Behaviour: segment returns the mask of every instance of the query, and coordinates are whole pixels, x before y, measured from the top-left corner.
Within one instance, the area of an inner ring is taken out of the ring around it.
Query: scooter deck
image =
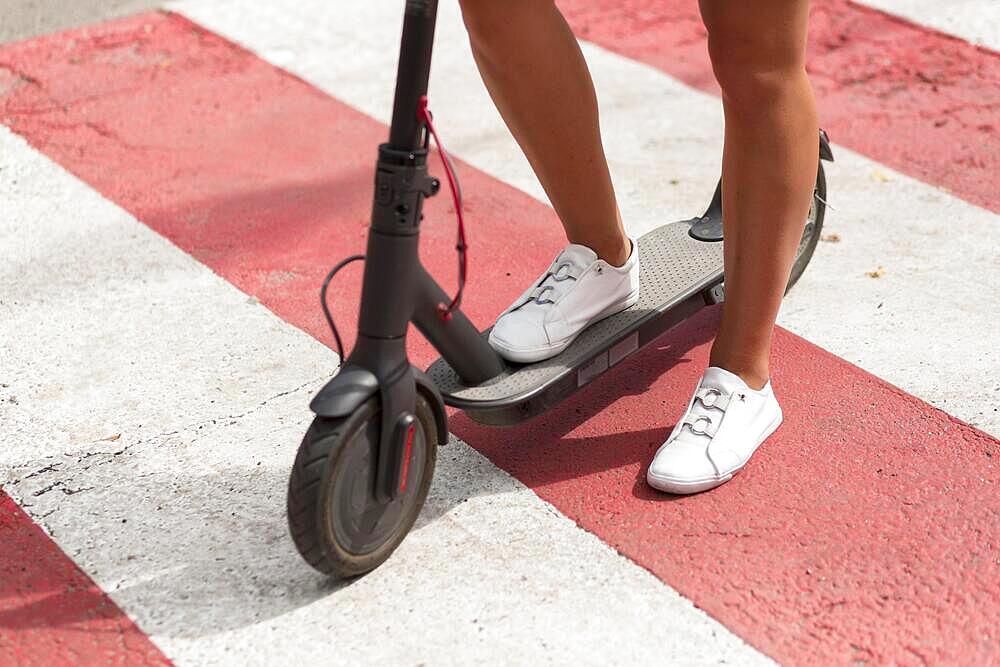
[[[561,354],[545,361],[523,365],[509,363],[503,374],[481,385],[465,386],[452,368],[441,358],[426,371],[441,392],[446,404],[464,410],[473,420],[492,425],[512,425],[532,417],[564,399],[713,300],[709,295],[710,290],[723,280],[723,260],[722,243],[696,240],[689,233],[691,220],[663,225],[638,239],[640,266],[640,300],[632,307],[590,326]]]

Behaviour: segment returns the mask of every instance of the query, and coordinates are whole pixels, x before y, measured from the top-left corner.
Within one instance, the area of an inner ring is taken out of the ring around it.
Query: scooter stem
[[[408,151],[424,147],[423,128],[418,119],[417,109],[420,98],[427,93],[438,1],[434,0],[407,0],[406,5],[395,92],[395,98],[388,145],[395,150]]]

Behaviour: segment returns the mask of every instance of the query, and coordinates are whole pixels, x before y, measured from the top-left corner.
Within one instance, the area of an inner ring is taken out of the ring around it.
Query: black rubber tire
[[[791,270],[790,277],[785,291],[786,295],[802,275],[812,258],[821,236],[825,215],[827,194],[825,174],[821,161],[817,173],[817,178],[809,216],[797,254]]]
[[[401,543],[413,525],[422,508],[431,484],[435,465],[438,436],[433,412],[427,400],[418,392],[416,405],[417,429],[414,438],[414,457],[421,450],[424,457],[420,478],[409,480],[408,486],[417,485],[414,492],[396,500],[394,510],[400,514],[386,537],[373,548],[357,554],[339,540],[330,515],[336,512],[336,481],[349,472],[343,469],[351,458],[351,448],[374,447],[366,433],[373,423],[377,425],[380,414],[377,398],[369,399],[350,415],[343,419],[314,418],[299,448],[289,481],[287,500],[287,513],[290,533],[297,549],[307,563],[320,572],[338,578],[347,578],[362,575],[381,565]]]

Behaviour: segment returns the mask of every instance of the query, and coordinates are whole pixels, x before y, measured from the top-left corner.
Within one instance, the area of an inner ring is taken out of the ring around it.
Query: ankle
[[[713,351],[709,363],[713,367],[721,368],[739,377],[746,383],[748,387],[756,391],[763,389],[769,383],[769,370],[766,363],[761,364],[737,359],[726,359],[722,355],[718,355]]]
[[[619,268],[626,264],[632,253],[632,241],[625,235],[592,248],[600,259],[606,262],[613,267]]]

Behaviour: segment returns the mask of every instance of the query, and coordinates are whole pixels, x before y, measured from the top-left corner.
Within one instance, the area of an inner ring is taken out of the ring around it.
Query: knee
[[[727,102],[735,107],[750,110],[764,109],[784,94],[790,87],[799,84],[799,78],[805,76],[804,63],[804,44],[799,44],[789,35],[779,29],[770,29],[754,33],[746,27],[722,20],[707,25],[709,34],[709,51],[715,76]]]
[[[476,41],[486,38],[492,32],[492,28],[499,24],[499,17],[495,3],[488,0],[459,0],[463,21],[471,40]]]
[[[495,56],[502,57],[502,50],[512,39],[516,39],[521,26],[531,21],[538,16],[538,12],[553,6],[554,0],[506,0],[502,2],[495,0],[459,0],[463,18],[473,49],[480,56],[491,57]]]

